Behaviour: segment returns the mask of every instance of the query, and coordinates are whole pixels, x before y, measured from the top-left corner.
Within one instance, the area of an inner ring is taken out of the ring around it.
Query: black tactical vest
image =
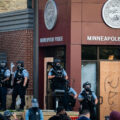
[[[5,79],[5,75],[4,75],[6,70],[4,69],[0,69],[0,80],[1,80]]]
[[[23,85],[24,81],[24,77],[22,73],[24,71],[22,70],[17,70],[16,74],[15,75],[15,80],[14,78],[15,82],[16,85],[17,81],[21,81],[20,84]]]
[[[0,83],[3,85],[1,86],[6,86],[6,82],[2,83],[1,82],[3,80],[7,77],[5,77],[5,71],[8,69],[4,68],[5,69],[0,68]]]
[[[30,108],[29,111],[29,120],[40,120],[40,112],[39,108],[35,110],[32,109],[34,108]]]
[[[83,90],[82,95],[84,98],[85,99],[81,102],[82,106],[82,109],[87,109],[91,111],[94,107],[94,99],[92,94],[92,90],[91,92],[88,93],[90,94],[86,94],[85,90],[84,92]]]
[[[56,77],[52,79],[51,88],[54,92],[55,89],[66,90],[67,89],[67,85],[66,81],[64,77],[60,77],[58,76],[63,76],[63,69],[54,69],[51,71],[53,76],[54,74],[55,76]]]

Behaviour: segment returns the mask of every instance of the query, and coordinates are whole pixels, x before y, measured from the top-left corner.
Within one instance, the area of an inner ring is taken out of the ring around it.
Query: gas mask
[[[85,89],[86,91],[90,91],[92,90],[88,87],[86,87]]]
[[[86,85],[85,88],[86,91],[91,91],[91,86],[90,85]]]
[[[56,63],[56,67],[57,69],[61,69],[61,67],[60,63]]]
[[[23,71],[23,66],[22,68],[20,63],[19,65],[18,63],[17,68],[17,69],[21,71],[22,69]]]

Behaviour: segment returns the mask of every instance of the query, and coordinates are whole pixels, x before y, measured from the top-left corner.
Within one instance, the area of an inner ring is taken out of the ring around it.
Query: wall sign
[[[113,28],[120,28],[120,0],[108,0],[104,5],[102,11],[102,15],[103,19],[107,25]]]
[[[87,36],[87,41],[103,41],[101,42],[106,41],[119,42],[120,42],[120,36],[116,37],[117,36],[104,36],[100,35],[102,36]]]
[[[56,36],[54,37],[42,38],[40,38],[40,43],[44,43],[57,42],[62,42],[63,40],[63,36]]]
[[[54,0],[48,0],[45,6],[44,15],[44,19],[45,25],[48,30],[52,30],[56,23],[57,17],[57,9],[56,4]]]

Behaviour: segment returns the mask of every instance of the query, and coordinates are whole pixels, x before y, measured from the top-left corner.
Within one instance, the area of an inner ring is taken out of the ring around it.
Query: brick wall
[[[10,66],[10,63],[13,62],[14,62],[15,65],[17,60],[22,60],[24,61],[24,65],[25,67],[28,71],[30,76],[30,80],[29,85],[27,90],[27,94],[30,95],[34,94],[33,93],[33,30],[31,29],[27,30],[22,30],[6,32],[0,32],[0,52],[5,52],[7,54],[8,66]]]

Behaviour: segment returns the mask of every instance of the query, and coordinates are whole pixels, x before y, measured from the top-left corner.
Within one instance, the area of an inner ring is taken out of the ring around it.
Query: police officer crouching
[[[17,64],[17,70],[15,71],[14,78],[13,92],[12,95],[12,103],[10,109],[15,109],[16,99],[18,95],[20,95],[21,101],[20,107],[19,110],[24,110],[25,102],[25,97],[26,91],[28,84],[28,80],[29,74],[27,70],[25,69],[24,68],[24,62],[22,61],[18,61]]]
[[[90,119],[92,120],[96,120],[96,115],[95,106],[98,102],[98,101],[97,97],[93,91],[91,91],[91,84],[89,82],[85,82],[83,85],[84,90],[79,94],[78,99],[81,105],[81,111],[86,110],[86,109],[90,111]]]
[[[0,61],[0,104],[1,102],[0,110],[6,110],[6,102],[7,88],[7,82],[9,81],[10,75],[10,71],[7,67],[7,61],[3,60],[5,61]]]
[[[72,111],[74,106],[75,106],[76,101],[77,97],[78,96],[76,91],[71,87],[70,88],[70,84],[67,91],[66,89],[63,99],[63,106],[64,106],[66,111]]]

